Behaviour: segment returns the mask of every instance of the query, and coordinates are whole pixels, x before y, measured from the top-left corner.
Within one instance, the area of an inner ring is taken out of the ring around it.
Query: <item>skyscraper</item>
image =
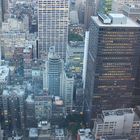
[[[96,8],[95,4],[95,0],[88,0],[86,1],[85,12],[84,21],[85,29],[88,29],[89,28],[89,24],[91,16],[95,15],[95,6]]]
[[[89,44],[87,66],[87,73],[85,86],[85,90],[86,100],[87,100],[86,105],[88,109],[92,109],[95,114],[99,112],[104,109],[112,109],[126,107],[130,106],[132,102],[134,91],[136,84],[136,79],[137,75],[140,65],[140,48],[139,46],[140,42],[139,37],[140,39],[140,25],[136,23],[130,19],[121,14],[109,14],[109,16],[104,15],[100,14],[99,17],[92,17],[92,21],[90,29],[89,38]],[[138,90],[137,94],[140,92]]]
[[[38,0],[38,35],[39,39],[38,48],[38,53],[40,58],[47,54],[48,54],[49,47],[54,46],[55,46],[56,52],[62,57],[60,58],[65,58],[66,48],[68,40],[68,32],[69,8],[69,1],[67,0]]]
[[[64,63],[62,59],[56,54],[55,49],[54,47],[50,47],[48,57],[48,59],[46,63],[46,69],[44,73],[44,89],[47,90],[48,90],[49,94],[55,96],[61,96],[62,92],[62,82],[64,67]]]

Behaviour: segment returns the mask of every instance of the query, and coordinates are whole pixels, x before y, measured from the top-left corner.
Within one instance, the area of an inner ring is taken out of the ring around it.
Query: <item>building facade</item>
[[[84,21],[85,29],[88,29],[89,27],[90,20],[91,16],[95,15],[96,13],[96,0],[86,0],[85,4],[86,2],[85,8],[85,12]]]
[[[18,131],[19,130],[23,130],[25,127],[25,116],[24,107],[25,103],[24,105],[25,97],[25,88],[23,86],[17,85],[19,86],[7,86],[7,88],[3,90],[2,99],[3,108],[4,122],[3,121],[4,125],[4,130],[8,131],[7,132],[7,136],[12,130]]]
[[[112,3],[112,12],[121,13],[122,13],[123,8],[125,4],[130,4],[134,5],[139,3],[140,1],[140,0],[113,0]]]
[[[99,139],[106,136],[125,136],[129,134],[129,137],[131,137],[131,135],[135,135],[139,136],[140,132],[140,119],[138,115],[136,113],[132,108],[125,108],[123,109],[109,110],[105,110],[101,112],[103,113],[99,115],[97,119],[96,119],[94,124],[93,133],[96,139]]]
[[[38,0],[38,38],[39,36],[38,51],[39,57],[46,55],[47,55],[48,51],[49,51],[49,47],[54,46],[56,47],[56,52],[62,57],[60,58],[65,58],[66,48],[66,46],[68,42],[68,30],[69,12],[69,1],[67,0]]]
[[[48,58],[47,62],[46,63],[44,74],[44,89],[49,91],[49,94],[55,96],[61,96],[62,92],[62,82],[64,67],[64,63],[62,59],[56,54],[55,49],[54,47],[51,47],[49,51]]]
[[[90,29],[89,38],[89,43],[87,63],[88,63],[87,68],[85,88],[85,94],[87,102],[86,103],[87,108],[90,109],[94,112],[94,115],[104,109],[114,109],[120,107],[124,107],[131,106],[133,97],[134,99],[134,94],[138,95],[139,91],[134,92],[134,90],[138,84],[137,80],[139,68],[140,50],[139,45],[140,29],[140,25],[136,23],[130,19],[121,14],[109,14],[109,18],[104,15],[100,15],[100,17],[92,17],[92,21]]]
[[[123,14],[129,17],[135,21],[138,21],[136,20],[140,19],[140,5],[138,4],[133,5],[135,4],[125,4],[123,7],[123,11],[122,9]]]

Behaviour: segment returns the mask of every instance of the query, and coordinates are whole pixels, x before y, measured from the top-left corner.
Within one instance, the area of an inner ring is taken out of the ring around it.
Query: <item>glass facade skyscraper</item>
[[[140,25],[132,21],[121,14],[112,14],[113,18],[110,24],[105,24],[97,17],[92,17],[91,28],[90,26],[89,43],[88,57],[87,64],[88,62],[87,69],[87,73],[86,82],[85,93],[88,104],[90,108],[92,106],[93,111],[95,114],[105,109],[110,109],[126,107],[131,106],[135,87],[137,74],[140,66]]]
[[[65,58],[66,52],[66,48],[68,41],[68,27],[69,5],[69,1],[67,0],[38,0],[38,38],[39,36],[38,51],[39,57],[41,57],[41,55],[48,54],[49,47],[54,46],[55,46],[56,52],[62,57],[60,58]]]

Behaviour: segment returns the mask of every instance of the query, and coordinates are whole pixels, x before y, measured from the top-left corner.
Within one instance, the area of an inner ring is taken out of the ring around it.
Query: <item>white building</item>
[[[77,136],[77,140],[94,140],[93,137],[91,130],[87,128],[88,129],[79,129],[78,132]]]
[[[134,135],[136,134],[140,134],[140,119],[137,115],[132,108],[126,108],[122,109],[110,110],[102,111],[102,114],[100,116],[99,115],[95,121],[93,131],[95,138],[98,139],[104,136],[118,136],[130,134]],[[134,130],[138,129],[137,130],[137,131]]]
[[[38,42],[39,48],[38,47],[39,53],[39,57],[41,57],[41,55],[43,60],[45,58],[42,56],[46,55],[48,53],[49,49],[49,47],[54,46],[56,47],[56,52],[62,57],[60,58],[65,58],[66,52],[66,46],[68,42],[68,31],[69,13],[69,0],[38,0],[38,30],[39,44]]]
[[[112,3],[112,12],[114,12],[119,13],[117,12],[121,13],[120,12],[122,13],[123,7],[125,4],[138,4],[140,1],[140,0],[113,0]]]
[[[135,21],[137,21],[137,19],[140,19],[140,4],[125,4],[123,7],[123,11],[122,9],[124,16],[125,14],[128,18],[129,17]]]

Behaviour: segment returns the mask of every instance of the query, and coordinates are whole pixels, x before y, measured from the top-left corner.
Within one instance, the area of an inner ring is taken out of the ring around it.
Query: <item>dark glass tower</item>
[[[85,107],[86,105],[86,110],[90,110],[95,115],[102,110],[107,109],[111,109],[127,107],[131,106],[134,92],[137,84],[136,82],[136,78],[138,74],[138,70],[140,66],[140,25],[132,21],[121,14],[110,14],[109,17],[102,15],[99,17],[92,17],[91,26],[90,25],[89,44],[88,56],[87,65],[88,63],[87,69],[87,73],[85,89],[86,102]],[[137,95],[139,92],[137,89]]]

